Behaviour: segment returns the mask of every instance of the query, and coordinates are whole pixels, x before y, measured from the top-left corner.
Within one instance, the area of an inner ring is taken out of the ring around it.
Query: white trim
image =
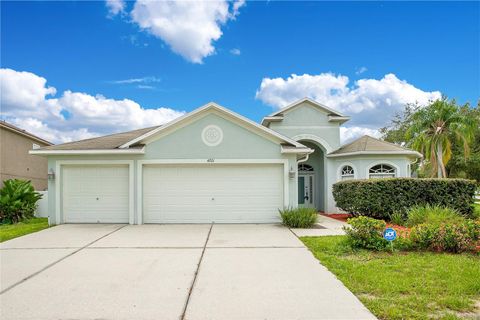
[[[281,153],[284,154],[293,154],[304,153],[309,154],[314,152],[314,150],[309,148],[293,148],[295,149],[290,148],[286,148],[283,146],[281,146]]]
[[[316,142],[326,149],[326,152],[327,154],[333,151],[333,149],[329,143],[325,140],[315,135],[309,134],[300,134],[293,137],[291,138],[297,141],[302,140],[310,140]]]
[[[267,116],[268,117],[273,117],[278,115],[279,114],[283,114],[289,111],[302,103],[307,102],[308,102],[319,108],[324,110],[325,111],[329,112],[341,117],[345,117],[349,118],[349,117],[343,114],[324,105],[309,98],[306,97],[304,98],[296,101],[277,111]]]
[[[337,129],[338,127],[334,125],[318,126],[283,126],[282,124],[281,129],[294,129],[298,130],[299,129]]]
[[[96,154],[145,154],[145,147],[139,149],[101,149],[79,150],[30,150],[28,154],[37,155],[73,155]]]
[[[410,155],[414,155],[418,157],[423,157],[419,152],[406,150],[404,151],[359,151],[346,153],[336,154],[327,154],[326,156],[330,158],[337,157],[349,156],[358,155],[406,155],[406,156]]]
[[[331,122],[338,122],[343,123],[350,120],[350,117],[344,116],[333,116],[329,115],[328,117],[328,121]]]
[[[343,181],[342,178],[341,172],[344,166],[350,166],[352,167],[354,171],[354,175],[353,179],[358,179],[358,172],[356,166],[351,162],[341,162],[337,169],[337,182],[339,181]]]
[[[63,187],[62,184],[62,166],[75,165],[109,165],[107,164],[117,165],[121,164],[128,165],[129,169],[129,223],[133,224],[134,222],[134,161],[133,160],[58,160],[55,165],[56,169],[55,188],[55,204],[56,224],[60,224],[65,223],[65,218],[62,211],[61,200],[62,193],[61,191]]]
[[[120,146],[119,148],[127,148],[130,146],[156,134],[159,132],[165,131],[170,128],[180,124],[190,118],[192,118],[201,113],[207,111],[211,109],[218,111],[225,114],[233,119],[238,120],[240,124],[248,129],[245,125],[251,126],[270,136],[298,147],[302,148],[305,147],[296,141],[282,135],[281,134],[266,127],[258,124],[249,119],[244,117],[225,108],[213,102],[211,102],[186,114],[164,125],[146,133],[145,134],[130,141]]]
[[[370,163],[366,166],[366,179],[370,179],[370,175],[369,171],[372,167],[376,165],[385,164],[391,166],[395,168],[395,177],[399,177],[400,173],[400,169],[399,166],[392,162],[387,160],[377,160]]]
[[[136,182],[137,186],[137,204],[136,208],[137,224],[143,224],[143,193],[142,189],[143,185],[143,166],[150,164],[162,164],[166,165],[185,164],[200,164],[204,165],[227,164],[283,164],[284,170],[284,180],[284,193],[283,198],[285,207],[289,207],[289,163],[288,159],[161,159],[157,160],[137,160],[137,178]]]

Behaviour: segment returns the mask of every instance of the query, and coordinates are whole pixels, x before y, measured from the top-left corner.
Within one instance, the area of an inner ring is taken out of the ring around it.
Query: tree
[[[382,139],[389,142],[401,145],[407,145],[406,132],[411,125],[412,119],[412,115],[416,113],[420,107],[418,104],[406,104],[404,110],[401,112],[396,112],[388,125],[379,129],[379,130],[382,135]]]
[[[409,127],[406,131],[405,137],[409,145],[421,153],[425,156],[425,160],[429,162],[431,170],[431,176],[436,176],[440,178],[447,177],[446,167],[452,156],[452,143],[462,148],[462,153],[465,159],[469,156],[470,150],[470,144],[473,140],[478,124],[475,118],[467,116],[456,104],[454,100],[442,99],[434,102],[423,108],[418,109],[409,119],[411,122]]]
[[[455,142],[453,143],[452,150],[452,157],[446,166],[448,176],[450,177],[474,179],[480,184],[480,100],[476,107],[471,108],[467,105],[460,108],[460,112],[466,117],[473,119],[476,123],[476,127],[473,139],[470,145],[470,154],[467,158],[463,156],[463,150],[462,146]]]

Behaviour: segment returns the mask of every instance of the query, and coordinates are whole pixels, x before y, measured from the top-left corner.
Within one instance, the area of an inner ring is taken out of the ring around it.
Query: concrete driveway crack
[[[57,260],[49,264],[36,272],[17,282],[8,287],[1,291],[0,290],[0,295],[1,295],[7,292],[22,283],[34,277],[55,265],[62,261],[86,248],[100,240],[114,233],[127,226],[128,225],[124,225],[108,233],[81,247],[76,250]]]
[[[212,223],[211,225],[202,251],[194,276],[186,301],[182,314],[180,318],[181,320],[185,320],[187,310],[191,295],[197,279],[201,263],[202,263],[203,257],[206,250],[210,235],[214,224]]]

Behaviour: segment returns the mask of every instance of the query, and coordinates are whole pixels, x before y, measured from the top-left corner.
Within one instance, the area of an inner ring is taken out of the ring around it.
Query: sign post
[[[393,242],[396,238],[397,237],[397,233],[396,233],[395,229],[391,228],[386,228],[383,233],[383,235],[384,239],[390,242],[391,250],[393,253]]]

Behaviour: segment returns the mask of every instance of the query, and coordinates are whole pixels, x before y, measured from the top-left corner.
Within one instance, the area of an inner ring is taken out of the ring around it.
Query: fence
[[[37,202],[38,206],[36,211],[35,216],[40,217],[48,217],[48,192],[46,191],[37,191],[44,196]]]

